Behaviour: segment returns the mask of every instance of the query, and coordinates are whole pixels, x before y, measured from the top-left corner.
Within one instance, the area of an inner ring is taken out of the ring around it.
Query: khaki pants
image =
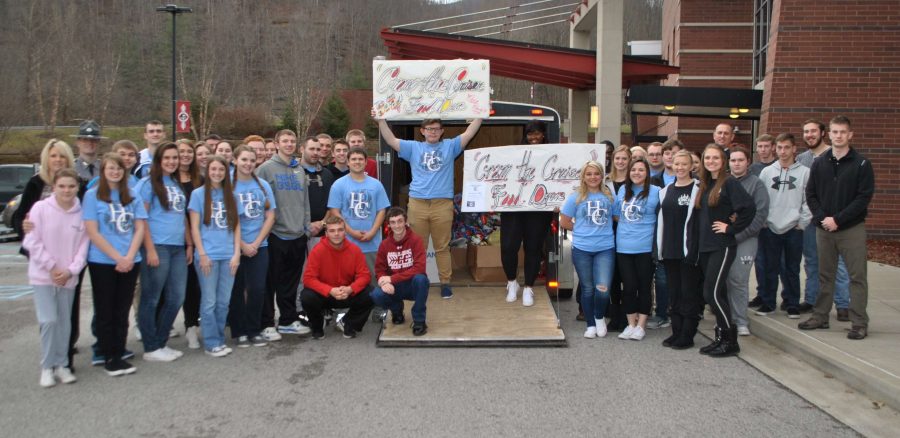
[[[843,257],[850,277],[850,297],[849,316],[853,326],[867,327],[869,320],[866,310],[868,293],[866,231],[864,222],[846,229],[832,233],[816,227],[816,236],[818,255],[820,292],[813,310],[813,317],[821,321],[828,321],[832,305],[835,283],[835,278],[839,255]]]
[[[408,205],[408,214],[410,226],[415,233],[421,237],[427,251],[428,239],[431,237],[436,255],[436,260],[441,284],[449,284],[452,274],[452,266],[449,245],[452,230],[453,216],[453,203],[451,199],[424,199],[410,198]]]

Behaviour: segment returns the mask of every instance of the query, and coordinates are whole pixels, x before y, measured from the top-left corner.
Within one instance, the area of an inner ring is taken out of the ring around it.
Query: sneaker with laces
[[[271,342],[280,341],[282,338],[278,332],[275,327],[266,327],[261,334],[267,341]]]
[[[621,339],[625,340],[630,338],[631,334],[632,333],[636,326],[634,326],[628,325],[618,336],[619,339]]]
[[[205,354],[212,357],[223,357],[227,355],[228,353],[225,348],[225,346],[218,346],[208,350],[205,350]]]
[[[233,351],[233,349],[225,344],[222,344],[221,347],[223,347],[226,352],[226,354],[231,354]]]
[[[530,307],[534,305],[534,293],[531,287],[526,287],[523,292],[522,299],[524,307]]]
[[[596,327],[596,334],[597,338],[603,338],[607,335],[608,331],[606,323],[605,318],[601,318],[599,319],[595,319]]]
[[[421,336],[427,333],[427,329],[428,327],[426,323],[424,322],[414,322],[412,326],[412,332],[414,336]]]
[[[583,335],[585,338],[592,339],[597,337],[597,328],[593,326],[590,326],[586,328],[586,330]]]
[[[745,325],[741,325],[737,327],[737,332],[739,336],[748,336],[751,334],[749,328]]]
[[[755,312],[756,315],[761,316],[767,316],[772,314],[775,313],[775,309],[767,305],[764,304],[758,308]]]
[[[453,297],[453,293],[451,288],[450,285],[445,284],[441,286],[441,297],[444,299],[450,299]]]
[[[403,313],[402,312],[398,312],[396,313],[392,311],[391,313],[392,317],[392,323],[395,325],[400,325],[405,323],[405,317]]]
[[[516,281],[514,280],[512,281],[508,281],[507,290],[506,302],[512,303],[516,301],[517,299],[519,287]]]
[[[749,301],[748,306],[750,308],[755,308],[759,307],[763,305],[763,301],[761,297],[760,296],[756,296],[756,297]]]
[[[792,306],[787,308],[787,315],[789,319],[799,319],[800,315],[799,311],[797,307],[792,307]]]
[[[268,343],[267,339],[262,335],[260,335],[262,334],[251,337],[249,340],[250,344],[255,347],[262,347],[267,345]]]
[[[46,388],[52,387],[56,385],[56,381],[54,375],[53,369],[42,369],[42,370],[39,382],[39,386]]]
[[[108,375],[113,377],[125,375],[134,373],[137,369],[135,367],[126,361],[119,358],[117,359],[112,359],[106,362],[105,366],[105,370]]]
[[[351,326],[353,325],[349,323],[345,323],[343,329],[343,337],[347,339],[351,339],[356,337],[357,333],[357,331]]]
[[[143,360],[150,362],[171,362],[177,359],[163,348],[151,351],[143,353]],[[111,363],[116,363],[109,360],[107,362],[107,366]],[[109,371],[108,367],[106,371]]]
[[[641,327],[636,325],[629,335],[628,339],[633,340],[639,341],[643,339],[645,336],[645,330]]]
[[[185,339],[187,340],[188,348],[191,349],[200,349],[199,334],[199,328],[195,326],[187,328],[185,332]]]
[[[78,380],[68,367],[57,367],[54,371],[55,376],[59,379],[59,381],[65,384],[70,384],[75,382]]]
[[[282,334],[287,334],[302,335],[309,334],[311,331],[309,327],[302,325],[300,321],[295,321],[288,325],[278,325],[277,331]]]
[[[179,350],[174,349],[168,346],[163,347],[163,348],[167,353],[171,355],[177,359],[183,356],[183,352]]]
[[[246,336],[240,336],[237,340],[237,344],[236,344],[238,348],[248,348],[252,345],[251,344],[248,337]]]

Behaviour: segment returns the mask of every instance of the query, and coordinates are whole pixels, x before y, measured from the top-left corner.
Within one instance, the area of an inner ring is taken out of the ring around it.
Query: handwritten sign
[[[593,160],[604,164],[606,146],[602,144],[546,144],[509,146],[473,149],[464,151],[463,190],[461,208],[463,212],[503,211],[550,211],[562,205],[566,197],[577,189],[580,183],[580,172],[586,161]]]
[[[377,118],[408,120],[431,118],[451,119],[488,118],[490,109],[489,60],[451,60],[405,61],[375,60],[373,64],[373,107]]]

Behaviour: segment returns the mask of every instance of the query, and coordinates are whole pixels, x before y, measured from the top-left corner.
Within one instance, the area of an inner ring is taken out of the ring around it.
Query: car
[[[5,207],[0,215],[0,220],[2,220],[2,224],[6,227],[12,229],[12,217],[19,205],[21,200],[22,194],[20,193],[14,197],[6,203]]]
[[[4,164],[0,166],[0,204],[6,204],[15,196],[22,193],[29,179],[38,172],[39,168],[38,164]]]

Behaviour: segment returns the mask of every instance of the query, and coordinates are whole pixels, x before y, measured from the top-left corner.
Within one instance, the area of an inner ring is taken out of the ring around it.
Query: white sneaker
[[[217,346],[210,350],[205,350],[205,354],[214,357],[223,357],[227,355],[228,353],[225,348],[224,346]]]
[[[748,336],[751,334],[749,329],[748,326],[742,325],[737,327],[737,332],[739,336]]]
[[[516,301],[519,287],[516,281],[509,281],[507,287],[507,294],[506,301],[511,303]]]
[[[145,352],[143,355],[143,360],[153,362],[171,362],[176,360],[176,357],[167,352],[164,348],[162,348],[149,352]]]
[[[277,331],[274,327],[266,327],[261,333],[265,338],[269,342],[279,341],[283,338]]]
[[[176,338],[180,336],[180,332],[176,331],[178,330],[174,328],[170,329],[169,338]]]
[[[303,325],[299,321],[295,321],[289,325],[285,326],[278,325],[277,331],[282,334],[290,334],[303,335],[308,334],[311,332],[310,328]]]
[[[140,341],[142,340],[142,336],[139,327],[135,324],[134,330],[135,334],[136,340]]]
[[[226,352],[226,354],[230,354],[234,351],[233,350],[232,348],[228,346],[223,344],[221,347],[223,347]]]
[[[596,334],[598,338],[603,338],[608,334],[605,318],[601,318],[599,319],[595,319],[596,327]]]
[[[69,384],[73,383],[77,381],[77,379],[73,373],[72,373],[70,368],[66,367],[57,367],[55,370],[55,375],[59,380],[61,382],[65,384]]]
[[[645,330],[641,327],[639,326],[635,326],[633,330],[631,332],[629,336],[629,339],[638,341],[642,340],[645,336]]]
[[[40,386],[46,388],[52,387],[56,385],[56,380],[55,382],[54,374],[52,369],[42,369],[41,376],[39,382]]]
[[[584,337],[589,339],[596,338],[597,332],[596,327],[590,326],[592,327],[587,327],[586,331],[584,333]]]
[[[630,337],[632,333],[636,326],[632,326],[628,325],[618,336],[619,339],[630,339]]]
[[[167,352],[169,354],[173,356],[177,359],[183,356],[183,352],[180,351],[172,348],[168,346],[164,347],[163,346],[163,350]]]
[[[524,290],[522,300],[523,298],[523,306],[528,307],[530,307],[534,305],[534,294],[533,290],[529,287],[526,287]]]
[[[190,327],[186,329],[185,336],[188,344],[188,348],[193,349],[200,349],[199,334],[199,328],[195,326],[194,327]]]

